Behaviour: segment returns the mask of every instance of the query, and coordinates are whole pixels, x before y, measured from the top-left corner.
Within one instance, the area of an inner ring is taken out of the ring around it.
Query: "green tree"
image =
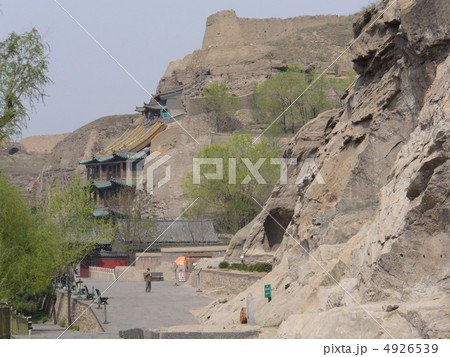
[[[57,258],[59,247],[54,222],[49,221],[43,216],[37,213],[32,214],[30,208],[18,190],[0,172],[0,298],[10,302],[14,306],[24,296],[35,296],[47,289],[56,272],[55,262]]]
[[[202,101],[203,106],[209,117],[216,127],[216,131],[219,132],[230,131],[235,129],[235,113],[239,107],[240,99],[229,94],[229,89],[225,82],[213,82],[208,88],[203,91],[204,97]]]
[[[260,122],[271,124],[278,117],[278,121],[268,131],[268,135],[272,132],[278,132],[277,127],[281,127],[285,133],[289,132],[294,133],[309,120],[315,117],[323,111],[331,109],[340,105],[339,99],[354,78],[353,74],[349,72],[348,76],[343,78],[333,78],[323,75],[318,71],[312,71],[308,72],[297,66],[290,66],[287,71],[277,73],[273,77],[258,85],[254,89],[254,95],[256,107],[256,114]]]
[[[223,179],[213,180],[205,178],[204,173],[214,173],[217,168],[213,165],[200,165],[200,184],[194,184],[193,179],[193,173],[188,173],[182,181],[182,187],[184,194],[188,199],[193,200],[199,197],[198,203],[188,211],[187,215],[192,218],[208,218],[214,220],[216,228],[220,231],[234,233],[252,220],[261,209],[253,198],[263,203],[268,197],[279,174],[279,167],[270,163],[270,158],[280,157],[280,150],[272,148],[266,141],[254,145],[251,137],[247,135],[240,135],[234,134],[227,144],[221,145],[214,144],[203,147],[197,154],[196,158],[220,158],[223,163]],[[246,159],[254,165],[261,159],[265,159],[258,170],[266,184],[258,183],[244,163]],[[232,168],[235,164],[236,169],[234,175]]]
[[[158,237],[160,233],[157,228],[154,211],[152,203],[152,197],[149,193],[147,196],[143,191],[137,196],[135,188],[130,187],[123,187],[118,194],[106,201],[106,206],[114,209],[122,215],[122,218],[115,219],[118,246],[114,250],[126,250],[129,262],[133,261],[135,257],[135,252],[141,250],[145,249]]]
[[[289,131],[294,132],[307,121],[307,114],[304,97],[300,98],[297,102],[293,103],[308,86],[308,75],[304,70],[297,66],[290,66],[286,72],[280,72],[276,74],[271,78],[256,86],[254,90],[257,113],[260,121],[270,123],[281,115],[279,122],[285,133]]]
[[[55,227],[55,232],[58,238],[58,255],[54,262],[56,269],[60,275],[66,274],[68,281],[68,287],[72,285],[74,275],[74,271],[78,263],[85,257],[90,254],[97,248],[99,244],[109,242],[115,238],[115,229],[111,221],[100,218],[93,218],[93,212],[95,208],[95,203],[91,198],[91,189],[90,185],[82,185],[80,177],[76,175],[70,185],[63,187],[59,184],[47,191],[46,197],[41,207],[42,214],[54,223]],[[68,303],[68,320],[69,326],[72,322],[71,304]],[[70,301],[71,289],[68,289],[68,301]]]
[[[22,128],[26,126],[26,122],[29,117],[26,105],[33,108],[37,102],[42,101],[45,96],[45,86],[51,83],[51,79],[47,76],[48,68],[48,57],[49,49],[48,45],[42,42],[42,38],[37,30],[33,29],[20,35],[13,32],[2,42],[0,42],[0,143],[6,138],[20,133]]]
[[[46,290],[55,272],[54,262],[59,248],[57,242],[54,227],[54,222],[47,220],[45,216],[32,212],[17,189],[0,173],[0,298],[8,301],[16,307],[20,306],[24,307],[27,303],[26,299],[37,295]],[[33,29],[21,35],[11,33],[0,45],[0,147],[5,138],[18,134],[25,125],[28,117],[27,104],[31,108],[45,96],[44,87],[52,81],[46,76],[48,69],[48,46],[43,43],[37,30]]]

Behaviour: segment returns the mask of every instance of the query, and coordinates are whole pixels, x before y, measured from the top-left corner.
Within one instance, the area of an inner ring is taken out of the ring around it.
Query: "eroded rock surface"
[[[284,156],[298,160],[288,172],[289,185],[277,185],[258,217],[233,238],[225,259],[236,262],[244,254],[246,262],[273,261],[274,271],[226,304],[214,304],[203,311],[200,318],[207,324],[233,324],[238,320],[240,307],[245,306],[245,296],[251,292],[254,296],[256,311],[256,323],[262,326],[279,325],[278,337],[321,338],[374,338],[383,337],[406,338],[450,338],[449,258],[450,242],[449,157],[450,147],[450,57],[450,4],[444,0],[393,0],[381,2],[374,8],[367,11],[354,25],[355,38],[359,37],[352,47],[354,68],[359,75],[347,93],[342,110],[324,113],[301,129],[287,147]],[[297,178],[304,162],[312,157],[326,184],[320,184],[313,169],[296,184],[291,178]],[[272,284],[273,298],[269,304],[263,293],[265,284]],[[386,305],[398,305],[398,309],[387,311]]]

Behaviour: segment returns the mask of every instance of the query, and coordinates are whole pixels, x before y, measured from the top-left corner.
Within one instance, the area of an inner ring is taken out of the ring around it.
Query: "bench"
[[[107,304],[107,300],[110,298],[106,297],[101,297],[101,293],[100,293],[99,289],[95,289],[96,292],[98,297],[98,302],[99,306],[101,304]]]
[[[151,272],[151,275],[152,281],[162,281],[164,280],[163,276],[163,272]]]
[[[94,298],[94,294],[90,293],[89,292],[88,287],[85,285],[84,287],[86,295],[86,299],[89,300],[93,300]]]

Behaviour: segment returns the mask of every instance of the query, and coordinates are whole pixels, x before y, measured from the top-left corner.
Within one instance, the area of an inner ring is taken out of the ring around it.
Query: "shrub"
[[[238,263],[234,263],[229,267],[233,270],[246,271],[248,271],[248,266],[244,264]]]
[[[66,326],[66,322],[65,319],[61,319],[58,321],[58,325],[63,328]]]
[[[268,263],[257,263],[253,265],[252,264],[249,268],[249,271],[254,272],[252,271],[261,272],[271,272],[272,270],[272,265]]]
[[[219,264],[219,268],[222,269],[227,269],[229,267],[229,263],[225,261],[223,261]]]
[[[25,315],[31,315],[37,312],[38,308],[36,304],[32,301],[27,301],[23,299],[13,301],[13,308],[18,311]]]

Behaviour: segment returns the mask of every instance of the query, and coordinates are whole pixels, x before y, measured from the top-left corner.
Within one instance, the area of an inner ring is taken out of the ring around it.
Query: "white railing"
[[[89,268],[89,272],[101,272],[110,273],[114,274],[114,269],[109,268],[99,267],[90,266]]]

